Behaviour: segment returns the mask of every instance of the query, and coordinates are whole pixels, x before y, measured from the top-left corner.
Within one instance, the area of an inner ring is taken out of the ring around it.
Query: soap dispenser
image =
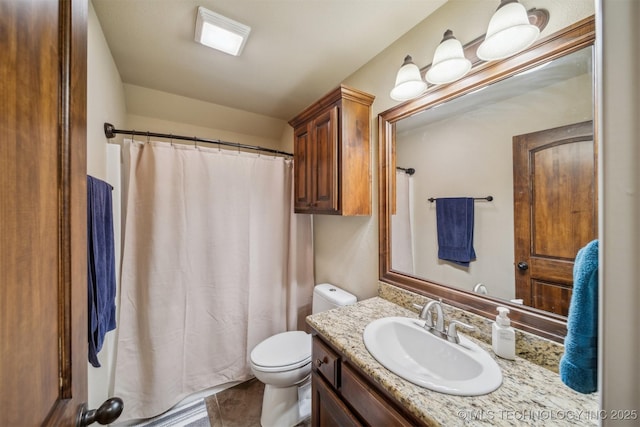
[[[492,326],[492,345],[494,353],[498,356],[506,359],[513,360],[515,359],[515,332],[514,328],[510,326],[510,320],[507,314],[509,313],[509,309],[505,307],[498,307],[497,310],[499,314]]]

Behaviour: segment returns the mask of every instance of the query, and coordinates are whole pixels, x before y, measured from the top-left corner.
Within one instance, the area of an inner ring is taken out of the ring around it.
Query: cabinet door
[[[310,125],[307,123],[295,129],[294,134],[294,206],[295,212],[304,213],[310,211],[312,201],[311,190],[312,185],[311,181],[312,159]]]
[[[314,372],[312,375],[312,427],[356,427],[362,425],[355,417],[335,393],[332,389],[328,387],[319,375]]]
[[[369,382],[358,374],[347,364],[342,363],[341,388],[341,393],[344,400],[348,402],[355,412],[359,414],[367,424],[372,426],[405,427],[412,427],[417,425],[414,421],[410,421],[397,411]]]
[[[334,106],[313,120],[311,127],[312,138],[311,143],[313,161],[312,166],[311,181],[312,185],[311,192],[312,202],[311,206],[317,211],[327,213],[335,213],[339,212],[338,173],[338,107]]]

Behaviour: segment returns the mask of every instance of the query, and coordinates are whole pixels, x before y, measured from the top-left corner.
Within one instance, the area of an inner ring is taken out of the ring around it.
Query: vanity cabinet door
[[[326,385],[324,380],[315,371],[312,375],[312,388],[313,392],[312,401],[312,426],[317,427],[357,427],[362,425],[342,401],[330,387]]]
[[[368,425],[375,426],[383,426],[387,427],[400,426],[412,427],[418,425],[414,422],[411,422],[396,410],[388,401],[385,397],[374,388],[369,381],[365,379],[357,373],[347,364],[343,363],[341,367],[341,394],[343,398],[362,418]]]

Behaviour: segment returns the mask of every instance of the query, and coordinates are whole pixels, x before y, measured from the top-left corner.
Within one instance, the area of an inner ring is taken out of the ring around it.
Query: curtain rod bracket
[[[396,167],[397,170],[401,170],[405,172],[407,174],[411,176],[412,175],[417,171],[413,168],[408,168]]]
[[[114,132],[115,128],[112,124],[105,122],[104,125],[104,130],[105,136],[109,139],[111,139],[115,137],[115,133]]]

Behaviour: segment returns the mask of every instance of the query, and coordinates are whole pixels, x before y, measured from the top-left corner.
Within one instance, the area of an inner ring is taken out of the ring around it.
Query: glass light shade
[[[489,24],[485,39],[477,49],[477,57],[485,61],[497,60],[505,58],[515,54],[525,49],[535,42],[539,35],[540,31],[537,26],[530,24],[527,12],[523,5],[514,0],[502,0],[502,3],[492,17]]]
[[[471,68],[472,64],[464,55],[464,51],[461,44],[453,35],[452,30],[446,30],[442,41],[435,51],[432,64],[426,74],[426,80],[433,84],[444,84],[452,82],[459,79],[468,73]]]
[[[410,55],[406,55],[404,62],[397,74],[394,88],[391,90],[390,97],[396,101],[405,101],[417,97],[426,91],[427,87],[427,83],[422,79],[419,68],[413,63]]]

